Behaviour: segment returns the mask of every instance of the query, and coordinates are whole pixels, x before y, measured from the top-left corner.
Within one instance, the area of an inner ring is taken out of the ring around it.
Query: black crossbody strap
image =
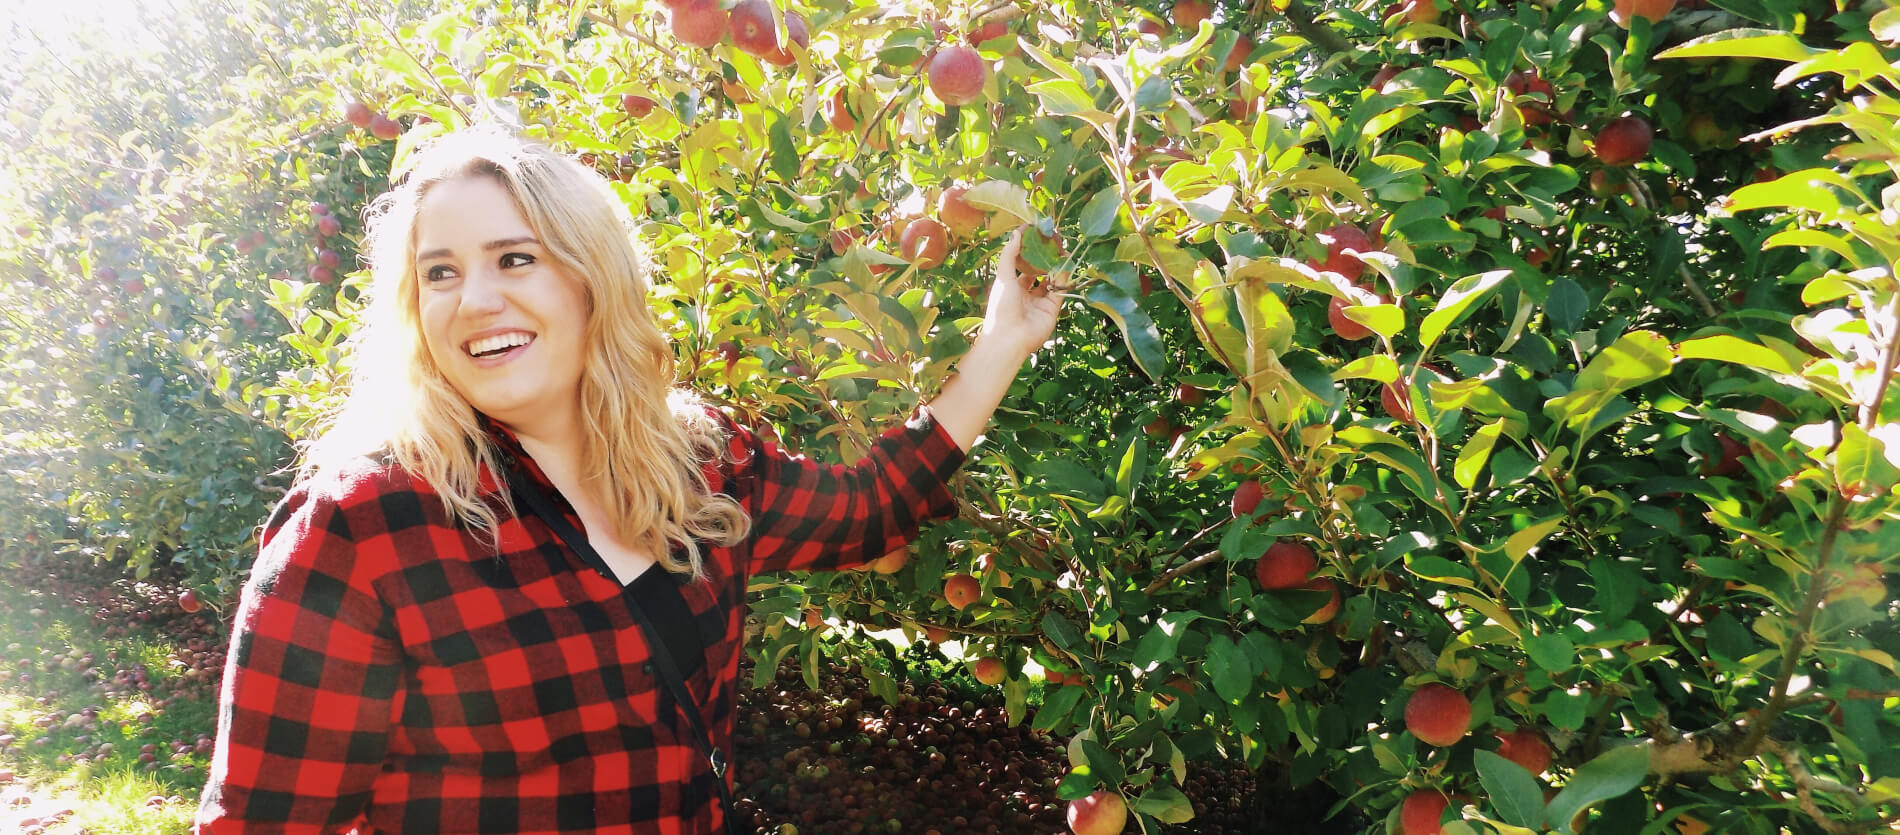
[[[731,835],[740,834],[732,795],[726,779],[728,764],[724,753],[715,746],[695,701],[687,690],[684,677],[670,650],[646,612],[639,605],[629,605],[630,609],[643,633],[652,655],[652,661],[661,680],[690,726],[714,773],[717,792],[723,804],[726,831]],[[595,569],[610,579],[614,579],[613,573],[589,542],[552,504],[548,497],[512,465],[507,476],[517,504],[525,501],[556,535]],[[631,595],[631,589],[622,583],[622,595]]]

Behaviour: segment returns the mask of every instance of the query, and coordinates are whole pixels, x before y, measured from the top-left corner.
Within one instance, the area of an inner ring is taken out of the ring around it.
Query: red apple
[[[1716,437],[1721,449],[1720,459],[1705,459],[1703,465],[1703,474],[1711,476],[1733,476],[1743,472],[1741,458],[1750,453],[1747,445],[1737,441],[1725,433],[1718,433]]]
[[[948,105],[967,105],[982,99],[984,83],[988,72],[987,64],[975,49],[962,45],[950,45],[940,49],[931,60],[927,69],[928,85],[937,98]]]
[[[1203,402],[1204,396],[1201,389],[1186,383],[1182,383],[1177,385],[1174,395],[1176,402],[1186,406],[1198,405]]]
[[[979,581],[973,576],[966,574],[956,574],[946,580],[944,588],[945,599],[954,608],[960,611],[981,599],[981,590]]]
[[[1160,438],[1165,437],[1171,434],[1173,428],[1171,423],[1166,416],[1159,416],[1144,427],[1144,431],[1149,437]]]
[[[401,125],[395,121],[382,114],[375,114],[369,122],[368,129],[372,136],[380,140],[391,141],[399,138],[402,132]]]
[[[900,236],[900,255],[910,262],[919,270],[929,270],[942,264],[948,252],[949,232],[939,221],[928,218],[919,218],[905,226]]]
[[[178,596],[178,603],[181,609],[188,613],[196,613],[202,609],[202,603],[196,594],[194,590],[186,589]]]
[[[1533,775],[1540,775],[1547,769],[1552,757],[1552,752],[1549,746],[1535,730],[1528,728],[1519,728],[1507,733],[1496,734],[1500,744],[1497,754],[1523,767]]]
[[[334,250],[324,249],[317,253],[318,262],[325,267],[333,269],[337,268],[340,264],[340,256]]]
[[[1439,22],[1441,11],[1433,0],[1403,0],[1402,2],[1394,3],[1387,7],[1384,16],[1389,21],[1394,15],[1403,16],[1405,24],[1427,24]]]
[[[1674,8],[1675,0],[1616,0],[1610,14],[1611,20],[1621,27],[1627,29],[1634,18],[1645,18],[1653,25],[1661,21]]]
[[[1361,228],[1348,224],[1339,224],[1319,233],[1316,238],[1327,247],[1327,258],[1319,269],[1340,273],[1350,281],[1357,281],[1365,271],[1366,265],[1360,257],[1348,252],[1365,253],[1376,249],[1371,237]]]
[[[1189,34],[1198,29],[1200,22],[1209,18],[1212,11],[1211,4],[1202,0],[1176,0],[1172,10],[1172,18],[1177,29]]]
[[[1281,540],[1270,546],[1257,561],[1255,566],[1256,578],[1263,589],[1282,590],[1297,588],[1307,583],[1318,564],[1316,555],[1311,548],[1301,543],[1290,540]]]
[[[1002,684],[1007,679],[1007,668],[1001,660],[994,657],[986,656],[976,660],[973,665],[973,674],[976,679],[983,684],[993,686]]]
[[[1414,423],[1416,420],[1410,396],[1401,383],[1396,382],[1381,385],[1381,403],[1387,414],[1394,419],[1404,423]]]
[[[1233,494],[1231,501],[1231,509],[1233,517],[1237,519],[1250,517],[1264,497],[1265,493],[1263,484],[1258,481],[1248,481],[1240,484]]]
[[[1471,704],[1464,694],[1444,684],[1433,682],[1422,686],[1409,697],[1404,710],[1406,726],[1422,742],[1439,747],[1449,747],[1463,738],[1468,731],[1471,715]]]
[[[1653,140],[1653,129],[1647,120],[1638,116],[1624,116],[1613,120],[1597,132],[1595,139],[1595,153],[1598,159],[1606,165],[1623,166],[1639,161],[1648,155]]]
[[[341,227],[340,221],[332,215],[326,215],[317,218],[317,230],[320,236],[325,237],[331,237],[340,233]]]
[[[1319,609],[1302,620],[1304,624],[1321,624],[1329,622],[1336,617],[1342,602],[1342,596],[1337,584],[1332,578],[1318,577],[1301,584],[1298,588],[1304,590],[1330,592],[1330,599]]]
[[[847,106],[845,89],[840,85],[826,103],[824,112],[826,120],[832,129],[840,133],[851,133],[857,128],[857,122]]]
[[[1442,835],[1441,819],[1449,807],[1449,799],[1435,789],[1421,789],[1414,791],[1405,798],[1401,805],[1399,830],[1401,835]]]
[[[642,118],[651,113],[656,103],[653,99],[640,95],[629,93],[622,96],[621,101],[622,109],[629,117],[637,119]]]
[[[937,218],[946,228],[950,234],[960,239],[968,239],[983,229],[988,223],[989,215],[986,211],[968,202],[965,198],[969,187],[959,184],[948,186],[940,195],[937,204]]]
[[[373,113],[366,105],[359,101],[352,101],[346,104],[344,111],[346,119],[352,125],[360,129],[368,127],[371,122]]]
[[[987,42],[1007,35],[1009,31],[1007,19],[996,18],[972,28],[966,35],[966,42],[972,46],[979,46]]]
[[[1375,332],[1364,325],[1347,317],[1344,312],[1345,308],[1355,303],[1341,297],[1333,297],[1329,304],[1328,321],[1335,334],[1350,341],[1363,340],[1374,336]]]
[[[1386,87],[1393,78],[1402,71],[1402,67],[1388,64],[1381,67],[1374,75],[1367,86],[1375,92],[1384,92]]]
[[[871,572],[888,575],[897,573],[907,564],[909,551],[905,548],[901,548],[885,555],[873,561],[870,565]]]
[[[669,28],[674,37],[687,46],[699,48],[709,48],[719,43],[724,36],[728,25],[728,13],[720,7],[718,0],[687,0],[669,11]]]
[[[1067,810],[1067,821],[1074,835],[1119,835],[1124,829],[1127,819],[1126,803],[1118,793],[1106,790],[1098,790],[1083,798],[1071,801]]]
[[[1527,70],[1513,73],[1505,79],[1504,85],[1512,94],[1514,98],[1521,98],[1527,95],[1537,94],[1543,96],[1542,100],[1518,102],[1523,123],[1527,125],[1539,125],[1551,123],[1554,117],[1550,108],[1555,99],[1555,88],[1535,71]]]

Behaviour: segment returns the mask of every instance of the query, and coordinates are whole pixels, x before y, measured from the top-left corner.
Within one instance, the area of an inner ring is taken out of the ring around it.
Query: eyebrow
[[[539,241],[531,236],[525,236],[489,241],[482,246],[482,250],[489,251],[511,247],[524,244],[532,244],[539,245]],[[450,257],[453,253],[449,248],[439,248],[419,253],[416,257],[417,262]]]

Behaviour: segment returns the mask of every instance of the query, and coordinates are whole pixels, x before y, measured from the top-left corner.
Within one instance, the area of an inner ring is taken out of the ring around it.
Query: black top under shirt
[[[661,566],[655,564],[625,586],[625,594],[630,603],[647,613],[662,642],[673,657],[682,675],[689,678],[704,665],[704,643],[695,619],[679,589],[679,581]]]

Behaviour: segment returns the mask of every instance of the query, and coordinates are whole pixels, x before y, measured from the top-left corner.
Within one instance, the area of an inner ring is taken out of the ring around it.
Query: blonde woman
[[[217,748],[197,819],[197,832],[717,832],[727,827],[725,757],[731,734],[747,577],[758,572],[847,568],[909,542],[921,523],[953,512],[946,486],[1024,361],[1054,330],[1060,299],[1015,276],[1016,239],[1005,246],[980,334],[936,399],[884,434],[860,463],[827,466],[789,455],[674,386],[672,355],[647,306],[648,275],[618,207],[598,175],[572,160],[493,128],[451,134],[419,154],[402,184],[373,203],[368,241],[374,282],[347,403],[330,429],[305,452],[297,484],[264,525],[259,555],[241,600],[221,696]]]

